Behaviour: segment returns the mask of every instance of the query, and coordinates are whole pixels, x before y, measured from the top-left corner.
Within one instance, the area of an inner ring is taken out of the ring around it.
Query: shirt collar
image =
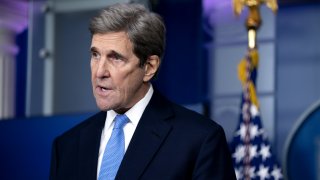
[[[138,123],[143,113],[151,98],[154,90],[153,89],[152,85],[150,85],[149,89],[145,96],[137,103],[130,109],[125,113],[130,120],[133,125],[137,126]]]

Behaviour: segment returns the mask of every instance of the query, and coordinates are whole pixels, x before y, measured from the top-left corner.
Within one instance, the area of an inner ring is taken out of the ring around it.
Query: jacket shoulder
[[[204,131],[223,131],[223,128],[217,123],[213,120],[199,113],[177,104],[173,103],[172,102],[172,106],[175,113],[175,117],[178,123],[184,124],[186,126],[192,127],[192,129],[198,129]]]

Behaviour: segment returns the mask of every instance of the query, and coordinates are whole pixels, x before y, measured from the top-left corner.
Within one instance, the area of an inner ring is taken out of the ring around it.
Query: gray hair
[[[141,5],[137,4],[124,4],[116,4],[109,6],[104,9],[96,16],[91,20],[89,28],[92,36],[95,34],[102,34],[110,32],[118,32],[123,31],[127,33],[129,39],[133,45],[133,51],[135,55],[139,58],[141,68],[145,63],[149,56],[153,55],[157,55],[160,59],[163,57],[165,45],[165,33],[166,29],[162,19],[158,14],[151,12]]]

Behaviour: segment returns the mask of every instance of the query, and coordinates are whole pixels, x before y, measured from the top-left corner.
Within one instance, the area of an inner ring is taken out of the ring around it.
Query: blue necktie
[[[123,126],[129,121],[128,117],[124,114],[122,115],[117,115],[114,120],[115,122],[113,130],[110,138],[106,146],[103,157],[100,169],[98,180],[114,180],[122,160],[125,152],[124,137]]]

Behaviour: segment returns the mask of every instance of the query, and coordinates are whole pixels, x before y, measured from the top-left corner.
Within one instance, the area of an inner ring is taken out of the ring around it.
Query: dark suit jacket
[[[155,91],[142,116],[126,152],[117,174],[116,179],[123,180],[134,180],[138,179],[149,180],[166,180],[173,179],[177,180],[192,179],[220,179],[231,180],[236,179],[224,132],[220,126],[211,120],[204,117],[194,112],[172,103],[167,100]],[[50,180],[95,180],[97,173],[97,165],[101,134],[106,117],[106,112],[100,112],[63,134],[54,141],[52,154]]]

